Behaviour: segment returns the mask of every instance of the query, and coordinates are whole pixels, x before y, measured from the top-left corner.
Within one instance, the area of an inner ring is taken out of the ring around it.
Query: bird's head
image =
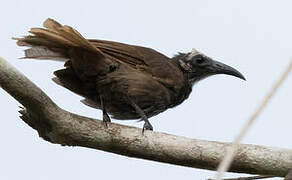
[[[212,75],[221,74],[225,74],[237,77],[241,79],[245,80],[245,78],[240,72],[233,68],[227,65],[220,62],[216,61],[194,49],[193,48],[192,52],[184,54],[182,53],[178,55],[175,59],[176,59],[183,70],[183,71],[187,73],[187,76],[190,83],[193,84],[198,81]]]

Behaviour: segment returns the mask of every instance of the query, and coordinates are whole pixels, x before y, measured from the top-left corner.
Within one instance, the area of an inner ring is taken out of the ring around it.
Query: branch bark
[[[225,154],[227,148],[231,146],[231,143],[226,143],[194,139],[162,133],[147,131],[142,136],[141,129],[133,127],[111,123],[107,127],[99,120],[83,117],[66,111],[60,108],[42,91],[33,83],[4,60],[0,58],[0,86],[25,107],[20,110],[22,120],[34,129],[38,131],[40,137],[52,143],[70,146],[81,146],[105,151],[127,156],[190,167],[215,170]],[[253,174],[271,175],[285,177],[292,165],[292,150],[254,145],[244,145],[240,145],[229,171],[234,172]]]

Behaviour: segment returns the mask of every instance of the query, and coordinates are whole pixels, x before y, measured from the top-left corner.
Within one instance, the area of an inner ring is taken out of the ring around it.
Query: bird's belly
[[[137,105],[141,108],[147,117],[151,117],[160,113],[166,110],[170,103],[170,95],[167,88],[166,88],[150,76],[144,75],[140,73],[134,73],[128,72],[124,74],[115,75],[108,77],[103,81],[99,81],[99,85],[100,93],[104,98],[106,110],[113,118],[118,119],[139,119],[140,116],[135,110],[132,106],[130,101],[134,102]]]
[[[110,101],[106,101],[106,110],[114,119],[125,120],[138,119],[142,118],[140,116],[135,110],[129,102],[125,94],[120,95],[116,96],[114,94],[116,93],[112,93],[110,99]],[[135,103],[140,107],[148,118],[149,118],[158,114],[166,110],[167,109],[166,104],[162,103],[162,102],[155,99],[147,98],[147,96],[139,97],[131,96],[131,98],[135,99]]]

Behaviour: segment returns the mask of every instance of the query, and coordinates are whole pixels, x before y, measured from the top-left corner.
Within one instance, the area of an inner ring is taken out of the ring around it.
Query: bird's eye
[[[199,55],[194,56],[192,59],[191,65],[192,64],[194,66],[204,66],[206,63],[207,62],[205,57],[199,54]]]
[[[199,64],[200,64],[204,63],[204,59],[201,57],[197,59],[196,58],[196,63]]]

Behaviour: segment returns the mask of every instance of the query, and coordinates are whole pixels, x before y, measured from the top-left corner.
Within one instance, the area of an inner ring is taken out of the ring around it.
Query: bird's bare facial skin
[[[202,54],[198,54],[194,56],[190,59],[190,61],[189,62],[192,67],[194,68],[198,67],[203,68],[205,66],[206,66],[210,65],[212,60],[206,56]]]
[[[212,64],[212,60],[206,56],[200,53],[194,55],[192,54],[191,53],[187,60],[187,64],[191,67],[191,71],[189,74],[189,79],[192,84],[209,76],[213,74],[209,72],[208,67]]]
[[[192,49],[192,50],[188,55],[186,59],[187,63],[191,68],[192,66],[193,71],[198,71],[198,69],[204,69],[204,66],[209,66],[211,65],[213,60],[202,53],[196,50],[197,49]]]

